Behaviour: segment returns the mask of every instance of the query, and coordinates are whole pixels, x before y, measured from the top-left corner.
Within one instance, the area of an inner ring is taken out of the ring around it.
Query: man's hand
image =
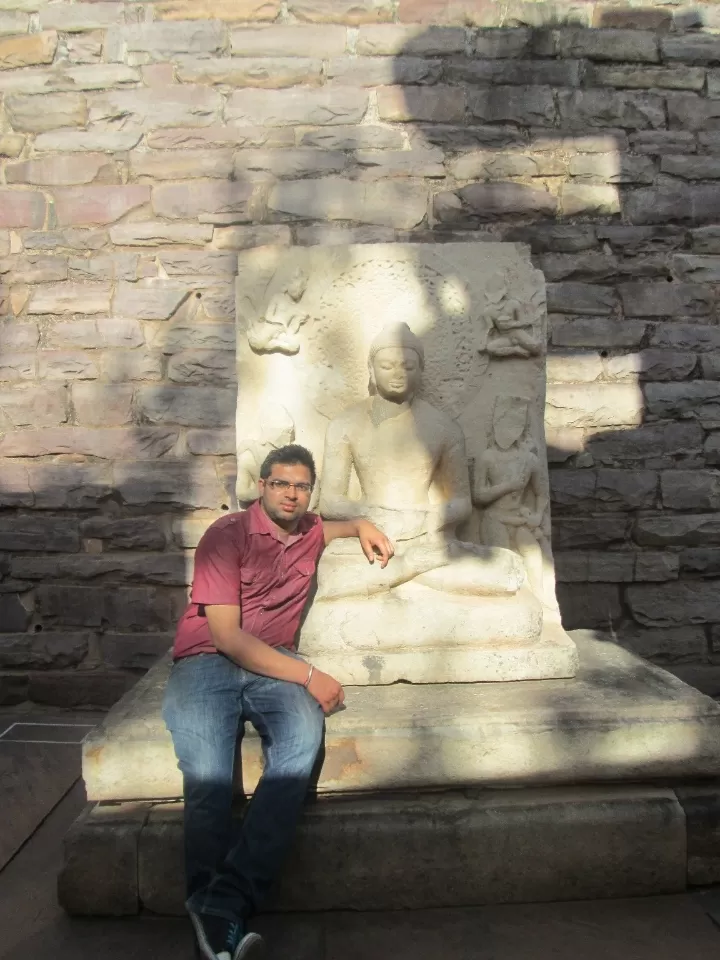
[[[367,520],[357,520],[357,535],[364,554],[370,563],[374,563],[376,558],[380,560],[380,565],[383,570],[394,554],[394,546],[384,533]]]
[[[320,705],[326,715],[344,703],[344,692],[342,686],[331,676],[317,669],[313,669],[312,676],[307,688],[308,692],[313,696]]]

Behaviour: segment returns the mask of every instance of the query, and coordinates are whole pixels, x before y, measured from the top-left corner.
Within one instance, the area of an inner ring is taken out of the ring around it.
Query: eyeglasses
[[[294,488],[295,491],[306,495],[310,494],[313,488],[312,484],[303,482],[299,483],[292,483],[288,481],[279,479],[270,479],[265,482],[274,490],[280,492],[287,492],[290,488]]]

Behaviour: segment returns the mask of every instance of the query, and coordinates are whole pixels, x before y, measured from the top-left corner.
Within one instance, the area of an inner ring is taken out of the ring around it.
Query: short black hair
[[[266,480],[270,475],[274,465],[293,465],[300,464],[306,467],[311,475],[311,482],[314,486],[316,479],[316,468],[313,456],[305,447],[297,444],[289,444],[274,450],[265,457],[260,469],[260,479]]]

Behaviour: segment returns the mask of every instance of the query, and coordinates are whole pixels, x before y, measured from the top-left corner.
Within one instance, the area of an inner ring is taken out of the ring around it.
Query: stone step
[[[484,786],[529,786],[649,780],[677,781],[720,775],[720,706],[663,670],[614,645],[578,637],[579,671],[574,679],[462,684],[363,686],[346,688],[346,708],[327,720],[324,761],[316,784],[319,793]],[[182,796],[182,784],[170,738],[161,717],[162,696],[171,664],[167,658],[159,663],[116,705],[84,745],[83,772],[89,800],[174,800]],[[243,743],[242,763],[238,763],[238,791],[251,792],[261,771],[260,741],[250,730]]]
[[[720,880],[713,829],[698,809],[698,795],[690,795],[687,818],[680,797],[672,789],[647,785],[600,786],[508,791],[469,790],[430,794],[322,798],[307,806],[289,862],[268,908],[295,911],[413,909],[449,906],[638,896],[684,891],[696,871],[704,883]],[[88,809],[65,838],[65,866],[59,881],[60,902],[69,913],[86,915],[131,914],[144,909],[160,914],[181,914],[184,910],[182,839],[182,804],[146,804],[98,804]],[[704,808],[717,810],[720,786],[705,787]],[[697,854],[688,877],[688,844]]]

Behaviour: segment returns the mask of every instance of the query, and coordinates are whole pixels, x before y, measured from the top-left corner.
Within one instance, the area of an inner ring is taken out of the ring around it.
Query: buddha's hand
[[[394,547],[391,541],[385,533],[368,520],[357,520],[358,536],[363,553],[371,564],[378,558],[380,565],[383,570],[394,554]]]
[[[378,528],[383,531],[385,535],[393,541],[415,539],[424,533],[427,528],[427,511],[410,509],[404,510],[397,510],[376,506],[370,506],[365,517]]]

